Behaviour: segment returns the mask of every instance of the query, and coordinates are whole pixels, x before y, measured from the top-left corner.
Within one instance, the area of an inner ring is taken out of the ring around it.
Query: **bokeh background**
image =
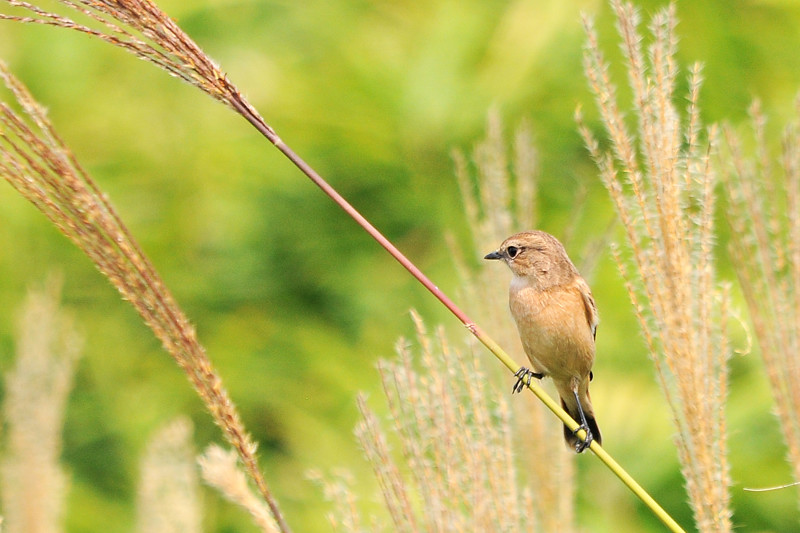
[[[295,531],[326,531],[326,503],[307,470],[351,469],[366,495],[376,489],[351,431],[357,419],[355,394],[366,390],[373,408],[382,409],[375,360],[391,356],[396,339],[413,331],[408,309],[417,308],[430,324],[444,324],[456,340],[464,330],[408,275],[242,119],[194,89],[118,49],[74,32],[0,22],[0,56],[44,104],[60,133],[114,204],[192,320],[260,447],[264,472]],[[574,227],[572,244],[577,250],[601,236],[614,213],[577,133],[572,112],[581,104],[593,124],[597,116],[581,68],[582,12],[596,18],[604,49],[614,58],[618,48],[609,5],[602,1],[411,0],[391,2],[344,0],[307,1],[167,0],[158,3],[216,60],[280,135],[457,301],[460,289],[447,239],[451,235],[477,267],[485,250],[472,250],[450,156],[454,147],[467,151],[484,135],[488,109],[495,108],[510,131],[524,119],[531,122],[539,152],[541,228],[556,234]],[[64,300],[87,340],[66,415],[63,460],[71,478],[66,525],[68,531],[131,531],[139,460],[149,435],[179,413],[191,416],[198,448],[221,438],[182,374],[135,314],[90,262],[9,186],[0,187],[0,373],[13,366],[15,321],[26,291],[56,270],[64,274]],[[792,1],[708,1],[678,2],[681,71],[695,61],[704,62],[706,82],[700,97],[706,122],[744,122],[752,98],[762,99],[773,137],[792,116],[800,84],[800,4]],[[593,396],[608,450],[683,524],[692,523],[671,438],[673,428],[620,279],[606,249],[590,276],[601,315]],[[741,531],[796,531],[799,519],[796,490],[746,494],[741,488],[775,485],[791,481],[760,358],[751,353],[734,357],[728,414],[735,522]],[[578,522],[585,531],[659,531],[660,527],[599,462],[578,456]],[[204,497],[207,531],[253,531],[244,513],[208,491]],[[720,274],[732,281],[721,225]],[[645,19],[666,2],[638,1]],[[578,212],[575,200],[585,193],[586,201]],[[742,349],[748,335],[738,326]]]

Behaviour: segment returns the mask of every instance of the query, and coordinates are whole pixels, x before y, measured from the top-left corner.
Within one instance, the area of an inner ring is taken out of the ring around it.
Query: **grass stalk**
[[[202,507],[196,466],[194,462],[192,443],[193,427],[188,417],[180,417],[170,422],[156,432],[149,440],[141,460],[137,502],[137,524],[135,533],[162,533],[169,532],[202,533]]]
[[[800,481],[800,401],[800,368],[797,364],[797,355],[800,348],[800,126],[800,97],[797,98],[794,120],[785,127],[782,138],[782,149],[776,165],[770,155],[766,135],[766,118],[757,100],[750,108],[750,130],[745,137],[729,125],[724,128],[725,149],[720,155],[727,202],[726,214],[731,230],[730,254],[753,324],[775,405],[775,413],[787,447],[787,461],[792,466],[794,479]]]
[[[474,318],[501,343],[516,347],[516,354],[522,353],[518,331],[508,316],[507,280],[483,262],[477,271],[473,268],[474,256],[479,257],[520,228],[537,228],[541,224],[536,203],[539,187],[538,157],[531,126],[523,119],[510,137],[505,135],[503,122],[498,111],[492,108],[488,114],[485,138],[478,141],[469,154],[455,149],[452,155],[465,213],[473,244],[466,253],[451,236],[449,246],[459,278],[460,291],[466,307],[475,309],[478,314]],[[576,460],[560,440],[551,437],[562,432],[562,425],[536,397],[522,397],[511,403],[513,438],[515,449],[515,466],[519,471],[519,482],[527,487],[532,505],[532,527],[547,531],[576,532]],[[494,379],[505,379],[505,374],[500,365],[487,365],[486,372]],[[591,272],[591,266],[584,261],[593,255],[589,252],[578,257],[582,272]],[[582,205],[579,194],[573,212],[578,219]],[[484,395],[494,393],[483,388]]]
[[[46,533],[62,531],[69,476],[58,462],[62,452],[62,437],[69,393],[72,386],[77,361],[81,355],[83,340],[75,330],[73,318],[60,305],[61,276],[51,276],[43,289],[30,290],[19,320],[16,351],[17,355],[14,367],[4,374],[4,394],[3,403],[5,443],[4,456],[0,464],[0,489],[3,505],[3,530],[7,533]]]
[[[727,391],[727,361],[730,354],[726,325],[729,316],[727,287],[716,280],[714,261],[714,188],[718,179],[711,159],[716,149],[716,129],[701,130],[698,101],[702,77],[699,65],[693,66],[688,75],[689,97],[684,120],[674,103],[676,83],[676,20],[674,4],[654,14],[650,26],[651,40],[645,59],[644,40],[639,31],[640,16],[632,4],[613,0],[632,97],[636,128],[633,134],[617,101],[617,93],[591,21],[585,19],[587,42],[583,64],[611,147],[606,151],[578,114],[580,130],[618,213],[627,238],[628,253],[615,249],[615,258],[625,282],[661,386],[670,407],[678,431],[676,443],[691,507],[699,531],[728,531],[732,530],[724,410]]]

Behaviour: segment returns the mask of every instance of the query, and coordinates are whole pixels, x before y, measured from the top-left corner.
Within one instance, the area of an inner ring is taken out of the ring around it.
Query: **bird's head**
[[[543,289],[571,281],[577,275],[577,271],[568,256],[562,244],[553,236],[545,232],[536,230],[518,233],[506,239],[498,249],[488,254],[484,258],[490,260],[502,260],[508,265],[515,277],[527,278],[538,287]]]

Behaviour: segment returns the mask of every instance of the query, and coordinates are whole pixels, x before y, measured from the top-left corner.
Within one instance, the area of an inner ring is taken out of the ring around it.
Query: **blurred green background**
[[[430,324],[445,323],[457,340],[463,329],[408,275],[243,120],[195,89],[118,49],[74,32],[0,22],[0,56],[50,110],[52,120],[75,154],[109,196],[192,320],[260,447],[264,471],[295,531],[327,531],[322,494],[306,477],[307,469],[353,468],[368,494],[375,489],[352,433],[357,391],[368,391],[374,408],[382,408],[375,360],[391,356],[396,338],[413,330],[406,310],[416,307]],[[540,154],[542,228],[560,235],[572,217],[578,188],[587,187],[588,203],[577,223],[576,249],[597,238],[612,216],[611,206],[576,131],[572,113],[579,103],[596,126],[596,113],[581,70],[582,11],[596,18],[605,52],[617,59],[618,47],[609,5],[601,1],[400,0],[396,2],[171,0],[158,3],[215,59],[279,134],[457,301],[460,287],[444,236],[453,234],[477,260],[488,250],[471,250],[449,152],[455,147],[467,150],[484,134],[487,110],[495,105],[510,131],[523,119],[531,120]],[[63,458],[71,478],[66,529],[76,532],[132,530],[138,462],[149,434],[178,414],[188,413],[195,423],[197,448],[221,438],[182,374],[134,313],[77,249],[7,185],[0,186],[0,372],[13,365],[16,312],[27,289],[55,270],[65,273],[64,299],[88,340],[67,414]],[[773,135],[793,116],[793,101],[800,84],[800,4],[793,1],[717,1],[678,2],[681,71],[696,60],[706,64],[702,101],[706,122],[743,122],[752,97],[762,98]],[[692,523],[671,438],[673,428],[615,267],[606,253],[591,278],[602,319],[593,393],[608,449],[683,525]],[[751,354],[734,358],[728,411],[735,519],[739,531],[797,531],[799,517],[795,489],[762,494],[744,493],[741,488],[785,483],[791,480],[759,357]],[[660,531],[660,527],[609,472],[588,455],[575,459],[579,463],[578,522],[585,531]],[[244,513],[206,491],[206,531],[253,531]],[[644,20],[666,2],[640,1]],[[721,276],[734,280],[721,245]]]

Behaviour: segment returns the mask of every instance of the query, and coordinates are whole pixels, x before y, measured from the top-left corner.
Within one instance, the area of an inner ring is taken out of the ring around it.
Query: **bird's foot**
[[[589,447],[594,438],[593,434],[586,424],[583,424],[573,431],[573,433],[576,437],[580,430],[584,430],[586,434],[584,440],[579,440],[575,445],[575,450],[578,454],[582,453],[585,449]]]
[[[530,386],[533,377],[540,380],[544,377],[544,374],[534,372],[526,367],[521,367],[514,375],[517,379],[512,389],[512,394],[521,392],[525,386]]]

